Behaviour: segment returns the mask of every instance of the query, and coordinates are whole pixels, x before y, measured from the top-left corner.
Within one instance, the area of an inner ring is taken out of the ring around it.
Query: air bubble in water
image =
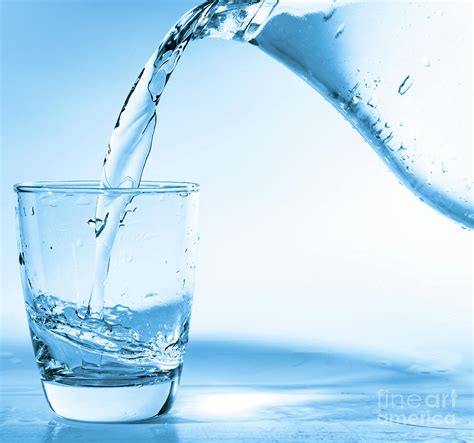
[[[167,78],[167,73],[163,70],[158,70],[152,77],[148,85],[148,89],[151,95],[154,102],[157,100],[162,93],[166,84]]]
[[[162,64],[159,69],[161,72],[161,70],[168,74],[172,73],[176,66],[178,61],[181,54],[181,51],[178,47],[177,50],[170,55]]]

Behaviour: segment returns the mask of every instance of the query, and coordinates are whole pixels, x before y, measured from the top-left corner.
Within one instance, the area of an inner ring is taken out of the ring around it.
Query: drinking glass
[[[197,242],[198,185],[191,183],[163,182],[143,182],[139,188],[101,188],[99,182],[87,181],[19,183],[14,187],[18,198],[17,208],[19,256],[24,297],[34,352],[47,401],[56,414],[70,419],[106,422],[138,421],[169,411],[177,392],[188,335],[194,286]],[[101,236],[98,227],[97,210],[99,199],[123,202],[118,226],[109,225],[115,234],[107,239],[111,244],[109,261],[105,265],[106,277],[103,281],[103,304],[99,310],[91,310],[91,293],[103,255],[98,254]]]

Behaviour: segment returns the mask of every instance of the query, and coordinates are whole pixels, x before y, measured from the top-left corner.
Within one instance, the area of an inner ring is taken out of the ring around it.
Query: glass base
[[[59,416],[72,420],[94,422],[131,422],[149,419],[169,411],[174,401],[179,385],[179,375],[177,378],[159,383],[146,385],[111,387],[94,387],[74,386],[48,381],[43,381],[43,388],[50,407]]]

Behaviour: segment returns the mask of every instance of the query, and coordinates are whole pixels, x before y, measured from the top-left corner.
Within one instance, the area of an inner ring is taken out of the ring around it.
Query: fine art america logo
[[[387,390],[380,390],[378,393],[378,407],[379,411],[378,420],[408,425],[435,427],[451,427],[456,425],[456,420],[455,411],[457,395],[454,389],[449,392],[440,393],[418,394],[413,393],[407,394],[393,393]]]

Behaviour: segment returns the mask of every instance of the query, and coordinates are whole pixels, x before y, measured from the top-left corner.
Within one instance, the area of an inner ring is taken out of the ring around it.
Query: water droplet
[[[74,242],[74,246],[78,248],[82,247],[83,245],[83,240],[80,238],[78,239]]]
[[[159,295],[158,293],[149,293],[145,295],[145,298],[156,297],[160,296]]]
[[[414,171],[412,170],[410,166],[407,165],[406,168],[407,172],[412,175],[414,175]]]
[[[413,83],[412,78],[411,80],[410,75],[407,75],[400,85],[398,89],[398,93],[401,95],[403,95],[412,87]]]
[[[358,81],[349,91],[350,93],[354,93],[357,89],[358,91],[359,85]]]
[[[367,102],[367,105],[373,108],[376,108],[377,106],[377,101],[375,97],[371,97]]]
[[[340,37],[344,32],[345,28],[345,24],[344,23],[342,24],[338,27],[336,31],[335,36],[336,39]]]
[[[441,170],[442,174],[446,174],[444,173],[448,172],[448,170],[447,166],[445,162],[441,162]]]
[[[360,100],[360,96],[356,95],[352,96],[349,104],[349,108],[353,108],[355,106],[359,104]]]
[[[335,13],[336,9],[333,4],[323,13],[323,20],[325,21],[329,21]]]
[[[428,58],[424,57],[422,57],[421,62],[425,68],[426,66],[427,68],[431,66],[431,62]]]
[[[380,118],[377,118],[371,125],[370,127],[375,130],[379,124],[381,120]]]

